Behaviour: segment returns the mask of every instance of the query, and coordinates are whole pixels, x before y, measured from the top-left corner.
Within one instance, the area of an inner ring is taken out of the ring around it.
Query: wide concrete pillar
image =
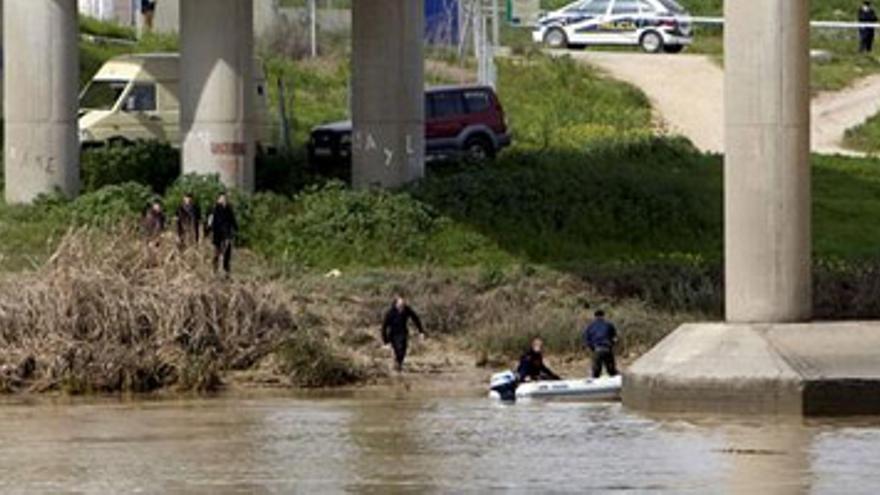
[[[726,109],[725,206],[726,318],[731,323],[761,322],[766,323],[797,322],[809,319],[811,314],[811,206],[810,173],[809,0],[738,0],[725,2],[725,101]]]
[[[352,147],[353,153],[352,181],[355,187],[393,187],[421,178],[424,174],[424,69],[423,42],[425,17],[423,2],[408,0],[357,0],[353,2],[352,99],[353,137]]]
[[[79,189],[79,151],[77,118],[79,78],[77,0],[5,0],[3,14],[5,141],[4,147],[5,179],[5,196],[8,203],[27,203],[43,193],[50,193],[57,190],[68,196],[76,195]]]
[[[181,3],[181,41],[182,47],[181,70],[181,123],[183,135],[183,173],[217,174],[226,186],[250,190],[254,189],[254,161],[255,151],[254,132],[255,110],[253,8],[252,0],[187,0]]]

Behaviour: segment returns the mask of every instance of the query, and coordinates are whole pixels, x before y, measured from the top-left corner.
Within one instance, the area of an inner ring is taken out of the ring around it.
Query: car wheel
[[[683,45],[665,45],[663,50],[667,53],[671,54],[675,54],[679,53],[683,51],[684,47]]]
[[[470,162],[479,163],[494,159],[495,152],[494,148],[490,142],[486,139],[481,137],[473,137],[466,141],[464,150],[466,160]]]
[[[545,44],[549,47],[554,49],[565,48],[568,46],[568,41],[566,33],[560,28],[550,28],[545,35],[544,40]]]
[[[650,31],[643,34],[640,40],[640,45],[643,50],[648,53],[660,53],[664,48],[664,42],[662,36],[658,33],[654,31]]]

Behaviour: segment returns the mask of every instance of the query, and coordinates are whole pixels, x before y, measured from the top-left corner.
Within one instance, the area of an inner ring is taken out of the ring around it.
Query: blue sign
[[[431,44],[446,45],[457,45],[460,40],[460,15],[459,0],[425,0],[426,32],[426,42]]]

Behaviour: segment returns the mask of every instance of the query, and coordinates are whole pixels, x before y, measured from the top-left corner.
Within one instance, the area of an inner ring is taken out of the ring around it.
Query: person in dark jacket
[[[861,53],[868,53],[872,52],[875,33],[875,29],[872,27],[859,27],[860,46],[859,51]],[[878,19],[877,15],[870,1],[865,1],[858,11],[858,23],[877,23]]]
[[[192,193],[185,193],[181,204],[177,211],[177,233],[181,247],[185,248],[191,245],[199,244],[200,239],[200,231],[202,219],[200,208]]]
[[[215,250],[213,260],[214,271],[217,271],[221,257],[223,269],[227,274],[231,271],[231,259],[234,239],[239,227],[238,226],[233,208],[229,203],[226,193],[221,193],[218,196],[215,204],[208,217],[207,224],[207,229],[210,233]]]
[[[521,357],[517,371],[520,381],[559,380],[562,379],[545,365],[543,358],[543,341],[539,336],[532,339],[530,347]]]
[[[385,315],[382,328],[382,336],[383,344],[387,345],[391,345],[394,353],[395,363],[395,368],[398,372],[402,371],[407,351],[409,334],[409,324],[410,320],[414,323],[419,333],[424,337],[425,333],[421,320],[414,310],[408,305],[404,297],[397,295],[392,306]]]
[[[145,238],[149,244],[156,243],[164,230],[165,229],[166,221],[161,202],[157,199],[153,200],[145,211],[142,220],[142,229]]]
[[[617,342],[617,330],[613,323],[606,320],[604,311],[599,310],[594,313],[594,319],[586,328],[583,333],[583,338],[585,346],[592,352],[592,374],[593,378],[600,378],[603,366],[610,376],[616,376],[618,373],[615,360],[614,352],[614,348]]]
[[[141,13],[143,17],[144,28],[146,32],[151,32],[153,28],[153,23],[155,15],[156,5],[157,0],[140,0],[141,9]]]

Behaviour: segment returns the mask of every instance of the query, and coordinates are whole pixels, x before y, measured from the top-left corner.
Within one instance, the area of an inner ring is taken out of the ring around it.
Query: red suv
[[[425,96],[426,128],[426,155],[431,158],[462,157],[480,162],[491,159],[502,149],[510,145],[511,139],[506,125],[504,112],[499,100],[493,89],[487,86],[449,86],[429,89]],[[308,146],[309,163],[313,164],[349,162],[351,155],[351,143],[352,125],[350,120],[322,125],[312,129]]]

